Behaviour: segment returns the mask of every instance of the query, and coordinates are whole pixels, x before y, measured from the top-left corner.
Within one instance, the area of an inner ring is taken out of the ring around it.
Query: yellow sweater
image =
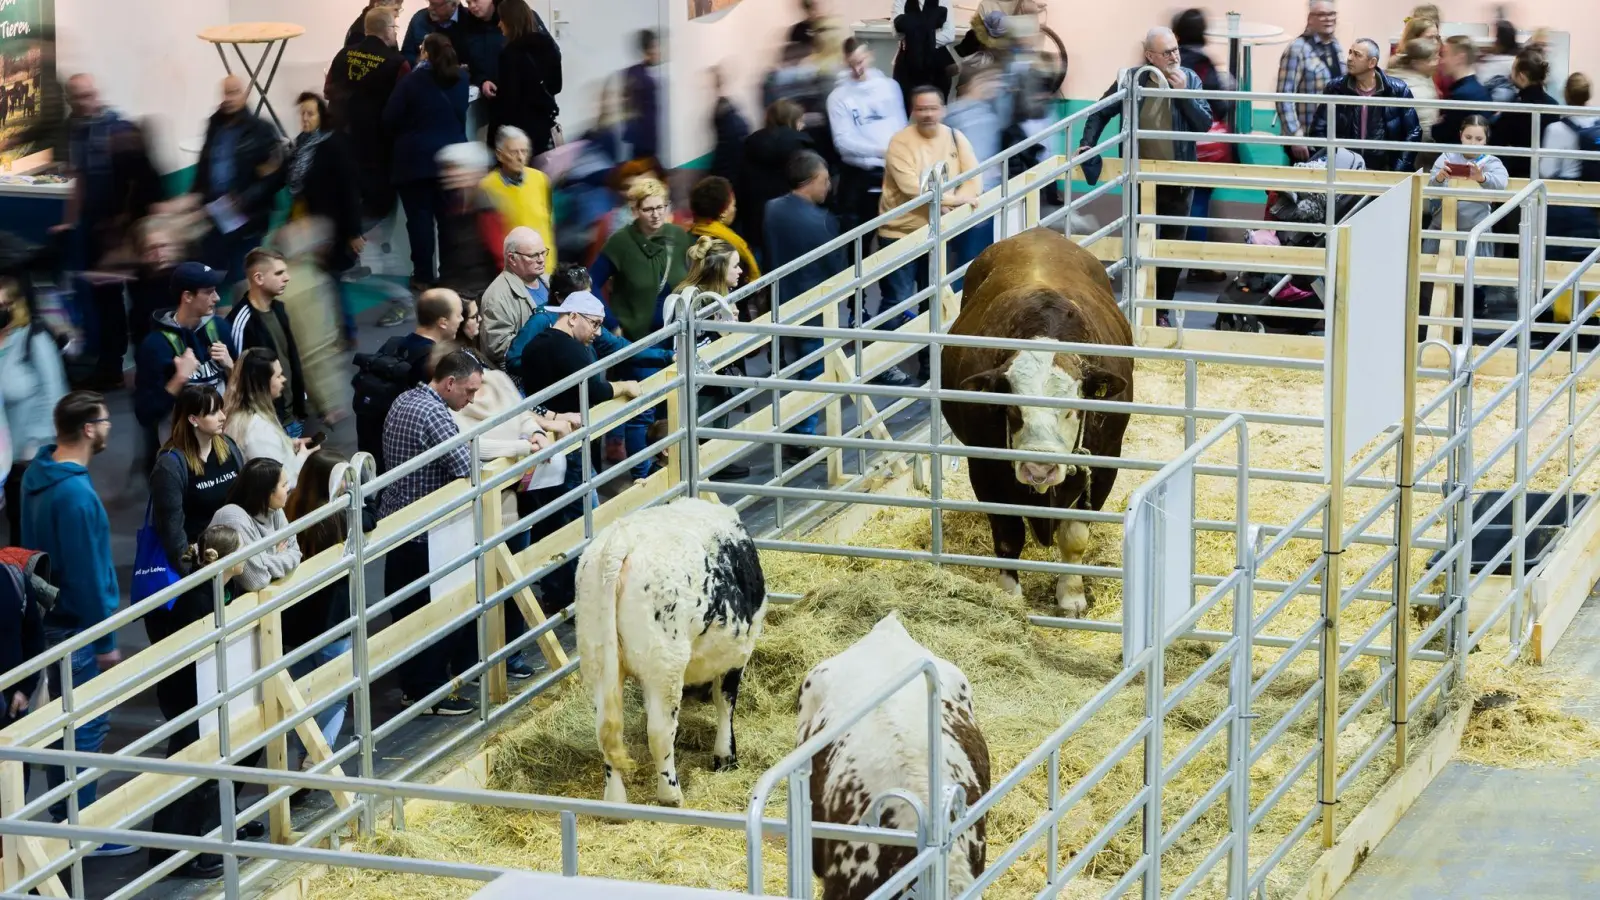
[[[557,262],[551,192],[547,177],[538,170],[530,167],[524,169],[521,185],[512,185],[506,182],[498,170],[492,171],[481,180],[480,186],[502,217],[507,232],[514,228],[523,226],[531,228],[540,234],[550,252],[546,265],[546,271],[553,271]]]
[[[942,124],[932,140],[924,137],[915,125],[910,125],[893,136],[886,153],[884,180],[880,204],[880,214],[886,213],[908,202],[920,194],[922,181],[938,162],[947,163],[946,180],[976,168],[977,162],[974,151],[965,136]],[[928,224],[929,220],[928,206],[924,206],[903,215],[880,227],[879,235],[897,240]],[[955,193],[963,203],[973,203],[978,199],[980,179],[973,179],[962,185]]]

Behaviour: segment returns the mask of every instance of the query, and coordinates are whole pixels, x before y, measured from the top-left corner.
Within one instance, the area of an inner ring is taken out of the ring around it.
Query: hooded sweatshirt
[[[25,548],[45,552],[52,558],[59,595],[55,608],[46,616],[46,625],[84,630],[115,614],[121,598],[110,543],[110,528],[106,511],[95,491],[86,468],[74,462],[55,461],[56,444],[42,446],[23,478],[22,543]],[[114,633],[97,640],[92,647],[97,654],[109,653],[117,647]]]
[[[227,372],[210,358],[210,345],[217,341],[227,346],[230,357],[237,359],[240,351],[233,345],[227,322],[214,316],[207,317],[195,331],[179,325],[170,309],[155,314],[152,330],[137,349],[134,399],[136,416],[141,424],[154,427],[170,415],[175,399],[166,389],[166,384],[175,372],[175,360],[187,349],[192,350],[200,365],[188,383],[212,386],[219,394],[225,392]]]
[[[857,81],[847,69],[839,73],[834,89],[828,98],[827,107],[833,141],[841,159],[845,164],[862,169],[874,170],[883,168],[885,155],[891,139],[908,124],[901,87],[878,69],[869,69],[864,80]]]

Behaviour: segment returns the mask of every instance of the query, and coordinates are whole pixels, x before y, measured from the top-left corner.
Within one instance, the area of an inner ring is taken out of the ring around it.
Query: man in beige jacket
[[[505,270],[490,284],[480,299],[481,323],[484,347],[489,357],[488,362],[497,368],[504,368],[507,353],[518,332],[537,310],[547,304],[549,295],[545,275],[548,252],[545,242],[538,232],[525,226],[519,226],[508,233],[504,241]]]
[[[942,163],[945,169],[943,178],[946,183],[976,168],[978,160],[966,137],[944,124],[945,107],[942,93],[930,86],[912,91],[911,124],[892,137],[886,155],[880,215],[885,214],[919,196],[930,173]],[[913,257],[879,281],[882,300],[880,315],[929,286],[928,256],[923,254]],[[893,219],[879,228],[879,238],[885,247],[930,223],[930,204],[924,204]],[[975,177],[954,189],[945,189],[941,203],[944,214],[977,201],[981,182]],[[923,304],[917,304],[882,325],[893,328],[917,315]],[[880,380],[886,383],[900,383],[893,369]]]

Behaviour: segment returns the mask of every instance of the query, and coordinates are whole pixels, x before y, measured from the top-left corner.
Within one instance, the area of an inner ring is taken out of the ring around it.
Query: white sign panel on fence
[[[257,638],[259,630],[250,628],[232,637],[227,643],[224,655],[228,685],[235,686],[246,680],[259,669],[259,658]],[[220,693],[215,653],[209,652],[196,663],[197,705],[206,703]],[[260,687],[234,697],[226,707],[230,718],[262,704]],[[212,713],[198,719],[199,732],[203,736],[218,731],[217,714]]]
[[[1345,437],[1342,448],[1326,447],[1325,472],[1334,452],[1343,452],[1345,460],[1404,416],[1402,387],[1405,382],[1405,330],[1410,232],[1412,219],[1410,183],[1402,182],[1361,209],[1339,228],[1348,231],[1348,259],[1342,261],[1347,278],[1336,290],[1335,315],[1345,315],[1346,343],[1344,359],[1337,359],[1332,332],[1325,344],[1325,411],[1331,420],[1335,378],[1343,378]]]
[[[429,530],[428,537],[429,572],[438,571],[474,546],[476,541],[472,517],[473,507],[469,504],[465,509]],[[476,573],[476,563],[466,563],[450,571],[431,586],[431,599],[437,599],[447,596],[457,588],[472,584]],[[403,585],[386,586],[391,592],[398,589]]]
[[[1192,462],[1173,469],[1160,480],[1149,485],[1125,514],[1123,657],[1126,662],[1151,643],[1151,622],[1158,623],[1163,633],[1171,630],[1192,607],[1194,474]]]

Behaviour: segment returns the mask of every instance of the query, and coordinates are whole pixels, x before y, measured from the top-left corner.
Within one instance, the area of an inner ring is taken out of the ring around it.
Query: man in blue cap
[[[172,293],[177,299],[177,307],[156,312],[150,332],[137,349],[134,399],[136,416],[146,431],[146,443],[170,416],[176,395],[188,384],[203,384],[223,393],[238,350],[232,345],[227,322],[219,321],[213,314],[218,302],[218,289],[228,274],[198,262],[184,262],[175,267],[171,279]]]

